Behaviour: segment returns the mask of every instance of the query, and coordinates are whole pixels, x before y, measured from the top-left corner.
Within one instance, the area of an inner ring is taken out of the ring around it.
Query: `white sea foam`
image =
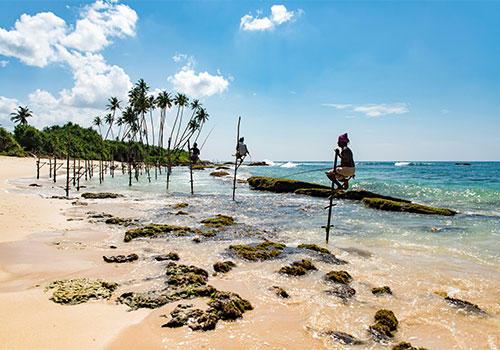
[[[279,164],[277,164],[271,160],[267,159],[262,160],[269,166],[276,166]]]
[[[288,168],[293,168],[298,166],[301,164],[296,163],[288,162],[284,164],[279,165],[281,166],[279,167]]]
[[[410,162],[397,162],[393,165],[398,166],[406,166],[410,165]]]

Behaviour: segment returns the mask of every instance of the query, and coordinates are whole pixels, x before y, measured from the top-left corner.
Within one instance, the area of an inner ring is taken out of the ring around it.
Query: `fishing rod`
[[[207,135],[207,137],[206,137],[204,142],[203,143],[200,148],[200,152],[202,150],[205,144],[208,139],[208,138],[212,132],[215,128],[215,126],[214,126]]]

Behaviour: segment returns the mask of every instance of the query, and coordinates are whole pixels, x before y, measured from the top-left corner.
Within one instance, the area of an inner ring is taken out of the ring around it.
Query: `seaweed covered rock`
[[[225,261],[223,262],[216,262],[213,266],[215,272],[225,273],[229,272],[232,268],[236,266],[232,261]]]
[[[374,317],[375,321],[374,325],[370,326],[369,330],[374,339],[378,341],[385,340],[389,338],[393,338],[394,336],[393,332],[397,330],[398,322],[396,317],[392,311],[383,309],[377,311]]]
[[[343,332],[335,331],[329,331],[324,333],[329,336],[334,340],[342,344],[347,345],[360,345],[364,344],[364,342],[360,340],[357,339],[351,335]]]
[[[139,258],[137,254],[133,253],[126,256],[125,255],[109,256],[103,256],[103,260],[108,263],[124,263],[131,262],[137,260]]]
[[[237,293],[217,291],[212,295],[211,300],[207,303],[219,318],[223,320],[234,320],[238,318],[242,317],[243,313],[249,310],[252,310],[253,308],[249,301],[242,299]]]
[[[313,244],[300,244],[296,247],[299,248],[306,249],[325,254],[332,254],[328,249],[317,246],[319,245]]]
[[[222,177],[230,175],[228,172],[222,171],[215,171],[210,173],[210,176],[218,177]]]
[[[356,290],[346,284],[341,284],[325,291],[326,294],[332,295],[345,300],[352,297],[356,294]]]
[[[347,264],[347,261],[338,258],[326,248],[319,247],[318,245],[314,244],[299,244],[296,248],[303,249],[304,249],[315,252],[320,256],[323,261],[331,263],[337,265]]]
[[[47,286],[47,290],[55,289],[52,295],[49,299],[56,303],[72,305],[84,303],[91,299],[109,299],[116,288],[119,285],[113,282],[108,282],[100,279],[76,278],[77,279],[61,280],[52,282]]]
[[[330,190],[330,187],[322,185],[300,181],[294,180],[272,178],[270,177],[250,177],[247,181],[252,188],[257,190],[261,190],[275,192],[289,192],[291,193],[298,189],[307,189],[311,188],[324,189]]]
[[[179,203],[172,206],[172,208],[176,210],[179,209],[184,208],[190,205],[187,203]]]
[[[343,270],[339,270],[341,271],[331,271],[327,273],[326,277],[328,281],[331,281],[342,284],[346,284],[351,283],[352,279],[351,275],[347,272]]]
[[[125,233],[124,240],[125,242],[129,242],[133,239],[141,237],[156,237],[167,234],[172,233],[178,236],[183,236],[189,233],[196,233],[200,230],[194,230],[189,227],[185,227],[172,225],[148,224],[146,226],[134,229],[129,230]]]
[[[302,259],[301,261],[297,261],[293,262],[291,266],[283,266],[279,271],[280,273],[294,276],[298,276],[305,275],[307,270],[317,270],[317,268],[313,265],[311,261],[307,259]]]
[[[289,294],[286,291],[286,290],[281,287],[277,286],[273,286],[272,288],[277,296],[284,298],[289,298]]]
[[[389,286],[382,286],[384,287],[380,287],[372,288],[371,290],[372,294],[377,295],[387,294],[391,295],[393,294],[392,291]]]
[[[484,315],[487,313],[478,307],[480,306],[460,299],[452,298],[448,296],[444,298],[447,303],[459,309],[467,312],[479,314]]]
[[[207,283],[208,273],[207,271],[201,268],[191,265],[192,266],[182,265],[178,265],[174,262],[170,262],[167,266],[166,272],[167,280],[167,284],[171,286],[179,287],[183,287],[191,285],[199,286],[200,285],[204,285]]]
[[[192,305],[179,305],[170,313],[171,319],[165,324],[161,327],[167,327],[171,328],[180,327],[186,325],[193,330],[207,331],[215,329],[216,325],[218,321],[218,317],[214,313],[210,311],[206,311],[199,309],[194,309]]]
[[[422,347],[418,347],[418,348],[411,345],[411,343],[405,342],[401,342],[391,348],[391,350],[427,350],[427,349]]]
[[[344,191],[334,192],[333,197],[337,199],[341,199],[356,200],[360,201],[366,198],[373,198],[391,200],[406,203],[411,203],[411,201],[404,199],[399,198],[380,194],[365,190],[352,190],[348,191]]]
[[[156,256],[155,255],[155,260],[158,261],[163,261],[167,260],[178,261],[180,258],[177,252],[169,252],[168,254],[164,254]]]
[[[135,220],[131,219],[117,217],[113,217],[105,220],[105,223],[111,225],[119,225],[127,227],[135,224]]]
[[[325,198],[329,197],[332,193],[331,189],[329,188],[299,188],[292,192],[299,195],[303,195],[315,197],[320,197]]]
[[[125,197],[123,195],[114,193],[105,192],[95,193],[88,192],[84,193],[80,196],[86,199],[106,199],[110,198],[112,199],[121,197]]]
[[[406,203],[398,201],[376,198],[364,198],[362,201],[367,207],[386,211],[405,212],[423,214],[431,214],[448,216],[452,216],[458,213],[457,212],[449,209],[433,207],[418,204],[410,203]]]
[[[202,220],[201,223],[203,223],[206,228],[218,228],[227,226],[236,225],[236,222],[235,222],[233,217],[228,216],[219,214],[217,214],[216,217]]]
[[[254,246],[246,245],[233,245],[229,246],[229,249],[242,258],[253,261],[259,261],[266,260],[278,257],[283,251],[286,245],[270,241],[267,241],[258,244]]]

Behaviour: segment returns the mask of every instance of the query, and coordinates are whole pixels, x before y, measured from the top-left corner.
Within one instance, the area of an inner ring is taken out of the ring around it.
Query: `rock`
[[[299,188],[292,192],[298,195],[305,195],[309,196],[316,197],[328,198],[332,193],[331,189],[329,188]]]
[[[104,261],[108,263],[124,263],[131,262],[137,260],[138,260],[138,255],[134,253],[133,253],[126,256],[124,255],[110,256],[103,256]]]
[[[218,177],[222,177],[230,175],[228,172],[222,171],[214,171],[216,172],[212,172],[211,171],[210,176]]]
[[[282,288],[278,286],[273,286],[272,288],[275,292],[277,296],[284,298],[289,298],[289,294]]]
[[[207,271],[201,268],[195,266],[179,265],[172,262],[167,265],[166,275],[167,277],[167,284],[171,286],[180,287],[184,287],[190,285],[196,285],[194,286],[204,285],[207,283],[208,273]]]
[[[406,203],[395,201],[383,199],[373,198],[364,198],[362,201],[367,207],[382,210],[389,211],[404,212],[424,214],[432,214],[448,216],[452,216],[457,214],[457,212],[449,209],[433,207],[410,203]]]
[[[372,288],[371,291],[374,295],[388,294],[391,295],[393,294],[389,286],[382,286],[384,287]]]
[[[170,252],[167,254],[159,255],[155,257],[155,260],[158,261],[162,261],[169,260],[178,261],[180,258],[177,252]]]
[[[418,348],[414,347],[409,343],[405,342],[401,342],[391,348],[391,350],[428,350],[428,349],[421,347]]]
[[[252,188],[257,190],[261,190],[275,192],[293,192],[298,189],[314,188],[325,189],[330,190],[330,187],[322,185],[311,183],[294,180],[272,178],[268,177],[250,177],[247,181]]]
[[[228,170],[231,168],[227,166],[218,166],[217,165],[216,170]]]
[[[117,247],[113,245],[110,245],[109,248],[112,249],[117,249]]]
[[[158,308],[172,301],[168,294],[161,293],[152,291],[143,293],[130,292],[124,293],[119,297],[117,298],[116,302],[128,305],[132,309],[146,308],[153,309]]]
[[[108,218],[112,218],[112,216],[111,214],[103,213],[99,213],[91,211],[89,212],[87,212],[88,217],[90,218],[101,219]]]
[[[184,227],[172,225],[149,224],[143,227],[129,230],[125,233],[124,240],[125,242],[129,242],[133,239],[140,237],[156,237],[170,233],[173,233],[177,236],[183,236],[189,233],[195,233],[202,232],[199,230],[194,230],[188,227]]]
[[[193,242],[196,243],[200,243],[201,242],[200,238],[196,237],[194,239],[193,237]]]
[[[204,237],[214,237],[220,232],[225,230],[223,229],[217,230],[213,229],[215,230],[203,231],[198,232],[198,234]]]
[[[303,259],[300,261],[296,261],[291,264],[294,266],[298,266],[303,268],[306,270],[317,270],[317,268],[312,264],[311,260],[307,259]]]
[[[253,261],[259,261],[266,260],[278,257],[283,251],[286,245],[277,243],[270,241],[265,241],[267,242],[260,243],[254,246],[246,245],[232,245],[228,247],[236,254],[242,258]]]
[[[320,247],[315,244],[300,244],[296,247],[299,248],[306,249],[318,252],[325,254],[332,254],[328,249]]]
[[[336,341],[342,344],[347,345],[360,345],[364,344],[364,342],[357,339],[351,335],[343,332],[335,331],[330,331],[326,332],[326,335],[330,336]]]
[[[116,217],[112,217],[105,220],[105,223],[111,225],[121,225],[126,227],[129,226],[133,225],[135,222],[135,220],[131,219]]]
[[[250,166],[268,166],[268,164],[266,162],[262,161],[258,162],[253,162],[247,165]]]
[[[188,215],[188,213],[184,211],[179,211],[174,214],[176,215]]]
[[[220,319],[225,320],[234,320],[241,317],[243,313],[249,310],[252,310],[253,308],[249,301],[242,299],[237,293],[217,291],[212,297],[210,301],[207,303]]]
[[[226,261],[222,262],[217,262],[213,265],[214,271],[218,272],[225,273],[229,272],[232,268],[236,266],[232,261]]]
[[[218,228],[227,226],[236,225],[236,222],[235,222],[233,217],[228,216],[219,214],[217,214],[215,218],[210,218],[202,220],[201,223],[203,223],[206,228]]]
[[[199,330],[204,331],[216,329],[215,328],[218,321],[218,317],[212,312],[208,311],[204,311],[200,309],[193,309],[191,305],[178,305],[170,314],[171,318],[172,319],[161,327],[171,327],[169,328],[179,327],[185,325],[189,326],[193,330]]]
[[[445,298],[444,298],[447,303],[455,307],[464,311],[479,314],[484,315],[487,313],[486,312],[479,308],[479,306],[470,302],[446,296]]]
[[[347,284],[351,282],[352,281],[352,277],[351,276],[348,272],[342,270],[340,271],[331,271],[327,273],[326,277],[328,281],[331,281],[336,282],[342,284]]]
[[[86,199],[105,199],[109,198],[113,199],[115,198],[124,197],[123,195],[114,193],[102,192],[98,193],[94,193],[86,192],[87,193],[83,193],[81,196]]]
[[[393,332],[397,330],[398,321],[393,312],[385,309],[382,309],[377,311],[374,317],[375,319],[375,324],[368,329],[375,341],[384,341],[389,338],[393,338],[394,336]]]
[[[461,165],[470,166],[471,164],[472,163],[463,162],[461,163],[455,163],[455,165]]]
[[[345,284],[341,284],[343,285],[336,286],[331,289],[325,291],[326,294],[333,295],[342,299],[346,299],[350,298],[356,294],[356,290],[353,288]]]
[[[56,303],[72,305],[84,303],[91,299],[109,299],[114,291],[118,286],[118,284],[113,282],[109,282],[99,279],[77,278],[76,279],[53,281],[47,286],[47,290],[56,289],[49,299]]]
[[[179,209],[187,207],[190,204],[186,203],[179,203],[172,206],[172,208],[176,210]]]
[[[33,183],[28,186],[32,187],[43,187],[41,185],[34,183]]]
[[[337,265],[347,264],[349,262],[339,259],[327,249],[325,248],[320,247],[315,244],[299,244],[296,248],[305,249],[319,253],[320,256],[323,261],[331,263]]]
[[[284,266],[280,268],[279,273],[285,274],[293,276],[301,276],[306,274],[306,270],[303,267],[299,266]]]

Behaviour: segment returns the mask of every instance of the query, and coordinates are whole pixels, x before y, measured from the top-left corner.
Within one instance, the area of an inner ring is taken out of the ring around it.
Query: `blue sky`
[[[295,1],[287,2],[250,1],[130,1],[126,2],[76,1],[0,1],[0,125],[12,130],[9,114],[18,105],[28,105],[36,116],[29,122],[38,127],[72,121],[88,127],[96,115],[104,115],[107,97],[117,96],[126,103],[126,90],[142,77],[154,91],[184,92],[200,99],[211,117],[204,134],[215,127],[202,151],[202,158],[221,160],[230,158],[235,144],[237,117],[242,115],[242,131],[254,160],[327,160],[332,158],[337,136],[348,131],[356,160],[500,160],[500,2]],[[167,123],[173,122],[175,108],[168,116]]]

